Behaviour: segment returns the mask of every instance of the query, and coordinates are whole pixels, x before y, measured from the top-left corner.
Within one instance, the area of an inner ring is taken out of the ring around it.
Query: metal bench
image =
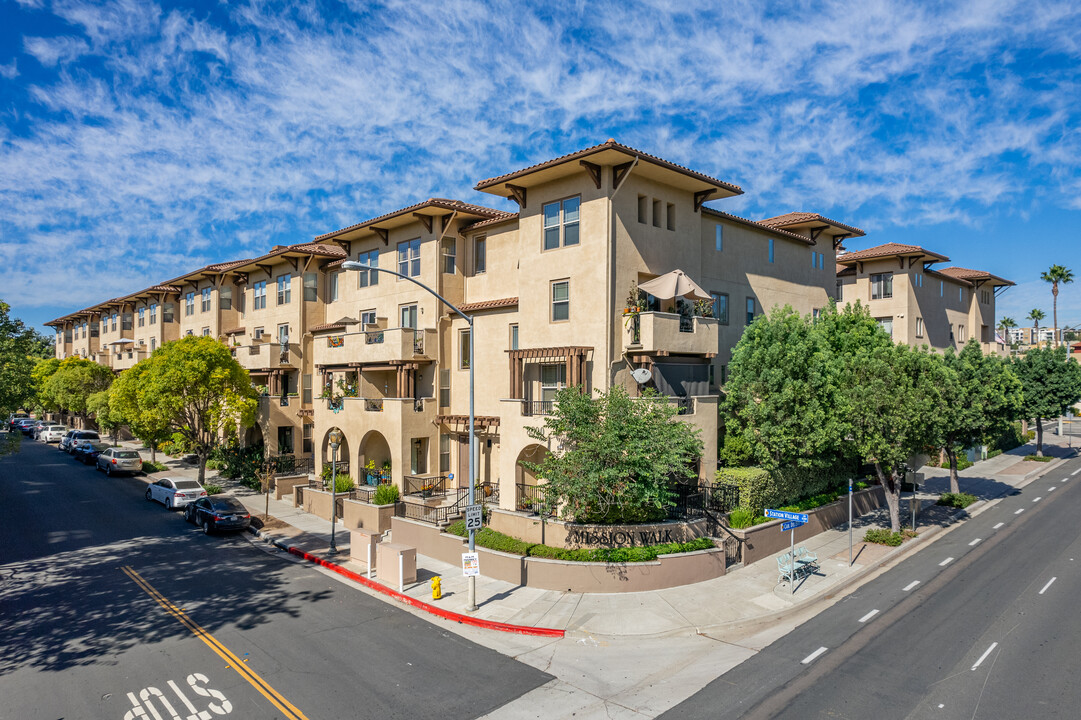
[[[801,545],[794,554],[786,553],[777,557],[777,561],[779,577],[779,582],[787,581],[792,583],[801,576],[818,570],[818,556]]]
[[[795,563],[797,567],[797,574],[813,572],[818,569],[818,559],[817,554],[809,551],[804,546],[800,546],[796,551],[795,556]]]
[[[794,582],[798,574],[798,568],[797,564],[793,562],[791,553],[786,553],[777,558],[779,577],[778,583],[785,581]]]

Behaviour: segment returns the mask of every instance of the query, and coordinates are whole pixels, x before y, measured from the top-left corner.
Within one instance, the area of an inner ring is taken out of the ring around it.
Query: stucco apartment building
[[[84,352],[120,371],[164,341],[192,333],[221,338],[264,390],[258,425],[244,440],[265,443],[271,453],[314,456],[317,468],[331,459],[326,433],[338,426],[346,436],[338,455],[358,481],[389,464],[389,477],[407,492],[439,475],[451,486],[466,486],[469,347],[475,341],[478,479],[499,488],[501,506],[514,507],[521,488],[536,482],[519,461],[538,461],[547,450],[527,435],[527,427],[541,425],[557,390],[570,384],[601,392],[619,384],[638,396],[642,387],[630,377],[635,368],[649,369],[649,382],[679,407],[681,419],[701,429],[705,448],[699,469],[708,478],[716,467],[717,404],[732,349],[753,317],[782,304],[808,315],[826,306],[836,291],[836,250],[844,239],[864,235],[859,229],[809,213],[791,213],[760,221],[745,219],[703,204],[741,194],[739,187],[612,141],[477,183],[475,190],[514,201],[517,213],[437,197],[315,238],[314,242],[275,248],[263,257],[217,264],[56,320],[58,357]],[[711,296],[712,317],[695,316],[677,299],[648,297],[648,308],[634,318],[623,315],[633,286],[679,269]],[[419,286],[387,274],[341,270],[344,259],[394,270],[423,283],[474,318],[473,338],[466,323]],[[81,339],[82,324],[99,325],[97,343]]]
[[[1005,353],[1005,345],[997,341],[995,303],[997,295],[1015,283],[987,272],[959,267],[934,268],[936,264],[948,262],[948,257],[914,245],[889,243],[858,251],[842,253],[837,258],[837,300],[843,304],[860,303],[868,307],[871,313],[896,342],[944,350],[949,347],[959,348],[971,339],[979,341],[984,352]]]

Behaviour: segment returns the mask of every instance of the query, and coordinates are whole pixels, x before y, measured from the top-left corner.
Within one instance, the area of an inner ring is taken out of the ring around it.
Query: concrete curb
[[[556,638],[564,638],[565,630],[558,629],[516,625],[482,619],[443,609],[404,594],[349,570],[337,564],[318,557],[293,546],[289,546],[282,542],[257,529],[249,527],[249,532],[280,549],[314,564],[324,567],[367,588],[387,596],[397,601],[450,621],[490,630],[525,635]]]

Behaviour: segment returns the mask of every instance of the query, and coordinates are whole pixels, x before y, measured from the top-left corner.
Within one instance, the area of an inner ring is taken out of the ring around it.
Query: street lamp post
[[[469,394],[468,441],[469,452],[468,467],[469,471],[468,484],[468,497],[471,507],[475,502],[475,460],[476,448],[474,402],[475,345],[476,341],[473,318],[462,311],[428,286],[409,276],[392,270],[374,267],[355,261],[344,261],[341,266],[344,270],[364,271],[386,273],[411,282],[430,293],[467,322],[469,329]],[[468,576],[468,611],[472,612],[476,610],[476,576]],[[470,553],[475,552],[475,530],[470,529],[468,533],[468,549]]]
[[[332,495],[331,518],[331,530],[330,547],[327,555],[333,555],[337,554],[337,550],[335,542],[336,510],[336,465],[338,450],[343,438],[343,433],[339,428],[333,427],[328,434],[328,438],[332,451]]]

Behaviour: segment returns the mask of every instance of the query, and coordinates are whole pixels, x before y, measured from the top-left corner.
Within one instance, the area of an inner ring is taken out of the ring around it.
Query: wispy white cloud
[[[507,1],[448,0],[437,5],[399,1],[338,6],[255,2],[217,7],[214,14],[169,9],[139,0],[56,0],[48,8],[67,28],[55,38],[27,28],[21,47],[45,69],[39,73],[1,74],[22,91],[17,123],[0,126],[0,257],[10,260],[28,290],[48,278],[63,277],[67,304],[82,306],[206,262],[258,252],[275,243],[301,240],[434,194],[503,206],[503,201],[471,193],[473,182],[612,137],[746,187],[747,195],[726,202],[724,208],[758,217],[801,208],[820,210],[868,228],[983,222],[987,211],[1031,212],[1038,204],[1081,208],[1081,140],[1079,10],[1070,3],[1000,0],[959,7],[876,0],[767,4],[752,2],[576,2],[533,7]],[[123,257],[121,273],[103,270]]]

